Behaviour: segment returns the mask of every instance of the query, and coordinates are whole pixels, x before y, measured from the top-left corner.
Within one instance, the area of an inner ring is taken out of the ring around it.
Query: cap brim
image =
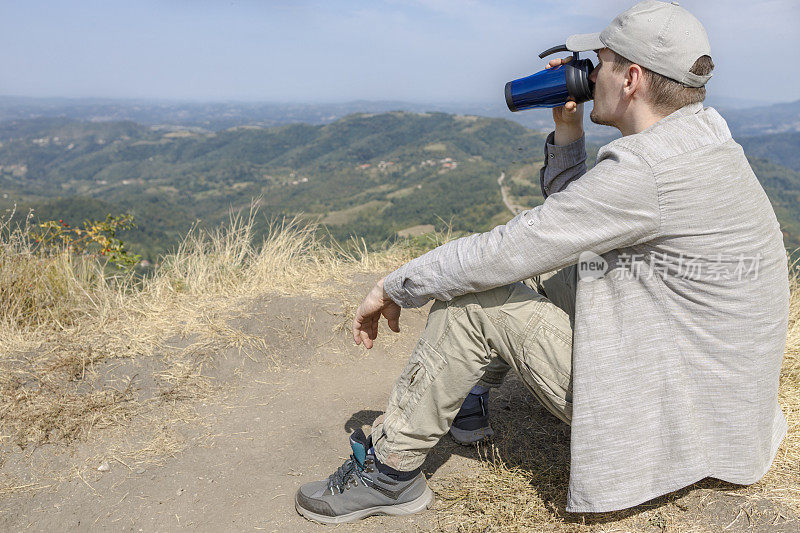
[[[566,42],[566,46],[569,51],[578,52],[597,50],[606,47],[600,39],[600,33],[592,33],[590,34],[577,34],[569,37]]]

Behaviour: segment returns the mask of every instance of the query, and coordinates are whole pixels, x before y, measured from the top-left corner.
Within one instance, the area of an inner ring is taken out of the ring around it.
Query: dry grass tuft
[[[437,488],[437,495],[444,500],[444,508],[439,511],[444,515],[440,520],[440,524],[454,526],[460,531],[485,531],[503,528],[522,531],[534,529],[541,530],[554,524],[555,518],[542,498],[531,498],[531,490],[520,490],[521,487],[526,489],[532,485],[532,472],[519,466],[509,466],[503,459],[498,448],[493,445],[487,449],[479,450],[482,463],[480,472],[466,480],[462,479],[451,479],[444,482],[442,486]]]
[[[233,349],[241,356],[275,369],[277,362],[263,339],[238,330],[227,323],[243,299],[269,293],[328,296],[337,294],[356,272],[372,272],[397,266],[416,252],[407,246],[393,246],[376,253],[368,252],[362,243],[330,244],[321,240],[315,224],[302,224],[299,219],[270,223],[263,243],[252,242],[258,209],[256,200],[247,216],[231,215],[229,223],[209,232],[194,227],[173,253],[163,258],[158,268],[145,279],[112,271],[95,256],[78,256],[63,248],[40,249],[32,239],[31,213],[23,226],[11,226],[11,216],[0,220],[0,298],[5,303],[0,310],[0,442],[11,441],[22,447],[87,438],[93,430],[128,421],[131,417],[169,402],[203,398],[215,388],[205,372],[219,356]],[[128,361],[144,367],[147,375],[116,375],[114,369]],[[142,385],[149,380],[156,386]]]

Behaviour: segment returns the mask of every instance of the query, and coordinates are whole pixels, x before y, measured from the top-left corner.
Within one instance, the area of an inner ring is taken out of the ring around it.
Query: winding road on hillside
[[[503,185],[505,178],[505,172],[501,172],[501,174],[498,179],[497,182],[500,187],[500,190],[503,202],[515,217],[519,213],[525,209],[524,207],[512,204],[509,197],[508,193],[509,187]]]

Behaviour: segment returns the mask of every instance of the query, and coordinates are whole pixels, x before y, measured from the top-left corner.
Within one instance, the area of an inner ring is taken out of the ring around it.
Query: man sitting
[[[778,381],[787,331],[789,297],[787,259],[778,223],[769,200],[720,114],[701,105],[713,67],[706,31],[697,19],[678,5],[647,0],[622,13],[600,34],[570,36],[566,46],[573,51],[597,50],[599,62],[589,78],[595,83],[592,122],[617,127],[623,136],[600,149],[595,166],[587,172],[581,106],[571,102],[553,110],[555,130],[547,139],[541,181],[544,202],[490,231],[452,241],[411,261],[378,282],[358,308],[353,327],[354,340],[371,349],[381,316],[398,332],[400,307],[416,307],[434,298],[426,328],[391,393],[386,411],[374,424],[369,439],[360,430],[351,435],[352,457],[328,479],[303,485],[296,494],[296,509],[305,517],[325,523],[346,522],[376,513],[407,514],[424,510],[434,499],[421,470],[425,455],[456,422],[453,435],[465,442],[488,435],[487,390],[500,384],[511,367],[548,411],[571,426],[571,460],[567,512],[602,512],[631,507],[709,476],[739,484],[753,484],[767,472],[787,428],[777,401]]]

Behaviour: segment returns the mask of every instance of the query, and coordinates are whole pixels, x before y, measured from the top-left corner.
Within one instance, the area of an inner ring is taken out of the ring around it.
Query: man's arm
[[[544,146],[544,164],[540,170],[540,184],[542,193],[545,199],[551,194],[562,190],[571,182],[586,173],[587,169],[586,162],[585,137],[582,131],[578,138],[563,145],[555,144],[556,131],[549,133]]]
[[[618,248],[643,242],[656,236],[660,227],[660,213],[658,195],[652,171],[647,163],[631,151],[611,145],[600,150],[597,164],[580,178],[568,181],[560,191],[551,193],[542,205],[519,214],[508,223],[485,233],[468,236],[445,244],[405,264],[385,278],[384,289],[393,300],[403,307],[418,307],[432,298],[446,301],[463,294],[483,291],[576,263],[581,252],[590,251],[599,254]]]
[[[563,106],[553,108],[552,113],[555,126],[555,130],[547,136],[544,148],[544,163],[540,171],[540,182],[542,194],[546,199],[550,194],[562,190],[566,185],[586,172],[586,163],[585,140],[583,125],[584,105],[569,101]],[[550,60],[545,69],[556,67],[572,61],[572,57]]]

